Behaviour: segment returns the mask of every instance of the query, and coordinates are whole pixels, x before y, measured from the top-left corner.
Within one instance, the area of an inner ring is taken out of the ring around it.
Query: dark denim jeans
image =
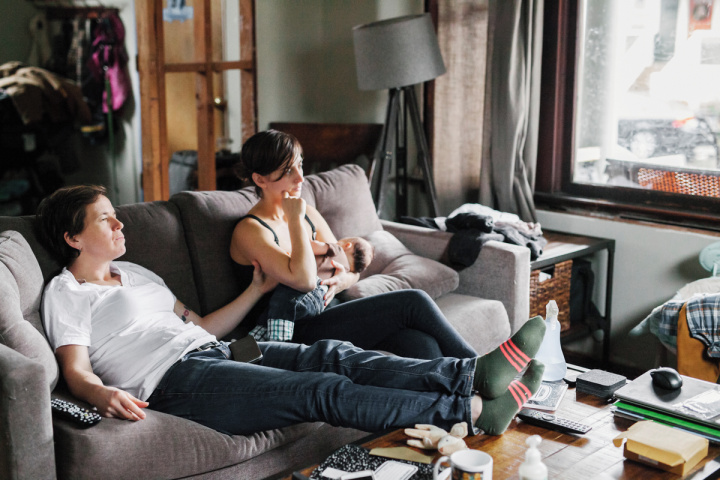
[[[294,322],[317,316],[325,309],[324,298],[328,288],[321,286],[318,278],[318,284],[311,292],[302,292],[282,284],[278,285],[273,291],[268,309],[268,319],[277,319],[288,320]]]
[[[457,422],[466,421],[471,425],[471,404],[475,359],[440,358],[433,360],[406,359],[362,350],[346,342],[325,340],[311,346],[277,342],[260,342],[263,358],[261,366],[233,361],[226,345],[202,352],[189,353],[169,369],[148,401],[151,409],[186,418],[222,432],[233,434],[247,434],[307,422],[321,421],[337,426],[351,427],[367,431],[378,431],[388,428],[410,427],[418,423],[437,425],[448,430]]]
[[[400,290],[350,301],[326,309],[315,317],[296,323],[292,342],[310,344],[322,339],[335,339],[347,341],[366,350],[383,350],[405,357],[431,359],[444,356],[462,358],[477,357],[477,353],[458,333],[444,316],[434,301],[422,290]]]

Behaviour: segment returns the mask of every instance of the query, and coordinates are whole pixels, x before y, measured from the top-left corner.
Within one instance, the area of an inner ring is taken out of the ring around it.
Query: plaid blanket
[[[687,302],[686,315],[691,336],[701,341],[708,346],[707,352],[710,357],[720,358],[720,294],[702,294],[691,297]],[[676,337],[679,313],[685,301],[681,300],[672,300],[663,304],[660,314],[659,332],[665,335]]]

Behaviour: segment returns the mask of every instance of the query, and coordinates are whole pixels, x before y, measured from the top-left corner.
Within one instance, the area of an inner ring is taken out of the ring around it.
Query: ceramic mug
[[[438,459],[434,466],[433,473],[433,479],[444,478],[451,480],[492,480],[493,460],[491,456],[483,451],[469,449],[455,452],[449,456],[443,456]],[[439,468],[443,462],[448,462],[451,470],[449,478],[446,475],[439,477]]]

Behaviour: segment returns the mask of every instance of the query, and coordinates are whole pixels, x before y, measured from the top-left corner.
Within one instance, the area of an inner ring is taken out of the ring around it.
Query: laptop
[[[680,389],[671,391],[654,386],[649,371],[614,392],[615,398],[627,403],[636,405],[701,424],[720,429],[720,385],[686,376],[682,376],[683,384]]]

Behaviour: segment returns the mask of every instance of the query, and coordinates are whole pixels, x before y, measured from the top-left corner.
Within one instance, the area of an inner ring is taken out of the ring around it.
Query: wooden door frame
[[[239,0],[242,23],[240,30],[240,61],[212,61],[212,35],[210,17],[211,0],[196,0],[194,8],[195,56],[204,60],[197,62],[166,64],[164,56],[163,0],[137,0],[135,5],[138,41],[138,69],[140,80],[140,102],[142,137],[142,183],[145,201],[165,200],[169,199],[169,156],[167,138],[165,75],[169,73],[187,72],[196,74],[196,96],[198,152],[198,189],[213,191],[216,187],[213,74],[233,69],[239,69],[241,73],[241,96],[242,142],[257,131],[257,95],[255,41],[255,0]],[[196,21],[202,17],[204,21]]]

